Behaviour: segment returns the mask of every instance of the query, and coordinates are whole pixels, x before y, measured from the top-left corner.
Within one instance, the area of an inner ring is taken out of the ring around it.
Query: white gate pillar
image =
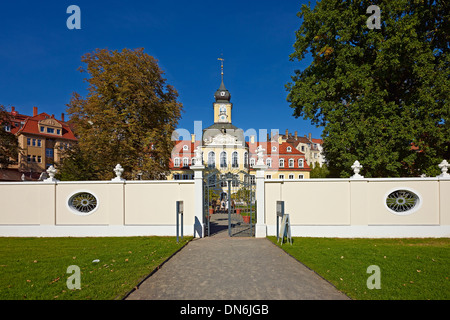
[[[195,195],[194,210],[195,210],[194,215],[194,237],[198,237],[200,238],[204,237],[203,209],[203,171],[205,168],[201,163],[201,161],[196,161],[194,165],[189,168],[194,171],[194,184],[195,182],[194,191]]]
[[[265,170],[269,167],[262,164],[258,164],[252,167],[256,172],[256,196],[257,206],[256,210],[257,214],[257,220],[255,228],[255,238],[263,238],[267,236],[267,228],[265,220],[265,182],[264,184],[265,176]]]

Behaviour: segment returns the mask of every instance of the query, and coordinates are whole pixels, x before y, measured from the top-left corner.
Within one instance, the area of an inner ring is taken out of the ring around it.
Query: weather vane
[[[222,58],[218,58],[219,61],[221,61],[221,72],[222,82],[223,80],[223,63],[224,59]]]

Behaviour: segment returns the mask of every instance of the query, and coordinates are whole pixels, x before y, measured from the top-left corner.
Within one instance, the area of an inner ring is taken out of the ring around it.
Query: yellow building
[[[17,160],[17,164],[9,166],[7,170],[3,170],[0,180],[20,180],[22,177],[27,180],[37,180],[43,172],[45,172],[50,165],[56,164],[60,161],[63,151],[78,141],[77,140],[68,124],[64,120],[64,114],[61,115],[61,120],[55,119],[54,115],[50,115],[46,113],[38,113],[37,107],[33,107],[33,116],[19,114],[13,106],[10,114],[11,122],[6,130],[16,135],[19,144],[20,152]]]
[[[222,173],[229,172],[240,173],[240,178],[243,179],[242,171],[250,175],[251,182],[254,183],[255,179],[253,167],[257,161],[257,149],[259,145],[263,148],[264,162],[268,167],[266,174],[267,179],[308,179],[310,170],[305,158],[305,154],[299,151],[281,135],[274,137],[269,142],[257,142],[254,136],[250,137],[250,141],[246,141],[243,129],[237,127],[232,124],[232,117],[233,103],[231,103],[231,94],[226,88],[223,81],[223,69],[222,71],[222,80],[220,86],[214,95],[215,99],[213,103],[213,124],[203,130],[201,140],[192,135],[192,139],[176,141],[170,165],[171,173],[168,179],[193,179],[193,172],[189,167],[194,164],[196,150],[199,146],[202,155],[203,165],[208,169],[216,169]]]

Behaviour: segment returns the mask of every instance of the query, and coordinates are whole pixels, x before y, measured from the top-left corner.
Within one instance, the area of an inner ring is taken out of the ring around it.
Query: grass
[[[177,244],[175,237],[102,237],[98,238],[0,238],[0,300],[106,300],[121,299],[157,267],[188,242],[192,237],[186,237]],[[80,289],[68,289],[66,282],[74,273],[67,273],[67,268],[72,265],[80,267]]]
[[[450,238],[402,239],[346,239],[324,238],[293,238],[293,244],[285,243],[281,246],[273,236],[268,238],[299,261],[333,284],[339,290],[351,298],[358,300],[446,300],[450,299]],[[369,289],[367,285],[368,279],[375,273],[366,271],[370,265],[378,265],[380,272],[380,289]]]

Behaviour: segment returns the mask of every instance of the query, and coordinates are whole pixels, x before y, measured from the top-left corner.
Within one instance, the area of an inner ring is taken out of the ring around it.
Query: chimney
[[[61,121],[64,122],[65,122],[64,115],[64,113],[61,113]]]
[[[13,105],[11,108],[11,113],[14,112],[15,112],[15,107]]]
[[[285,136],[287,140],[289,133],[288,129],[287,128],[286,131]]]
[[[282,135],[279,135],[278,138],[278,142],[281,146],[282,142]]]
[[[256,136],[252,135],[251,134],[250,139],[251,144],[254,144],[255,142],[255,137]]]
[[[195,143],[195,134],[191,134],[191,142],[194,143]]]
[[[298,138],[298,133],[299,132],[295,131],[295,140],[299,139]]]
[[[38,112],[38,108],[34,106],[33,109],[33,117],[36,116],[37,116]]]
[[[311,133],[309,133],[309,140],[312,141],[311,138]]]

